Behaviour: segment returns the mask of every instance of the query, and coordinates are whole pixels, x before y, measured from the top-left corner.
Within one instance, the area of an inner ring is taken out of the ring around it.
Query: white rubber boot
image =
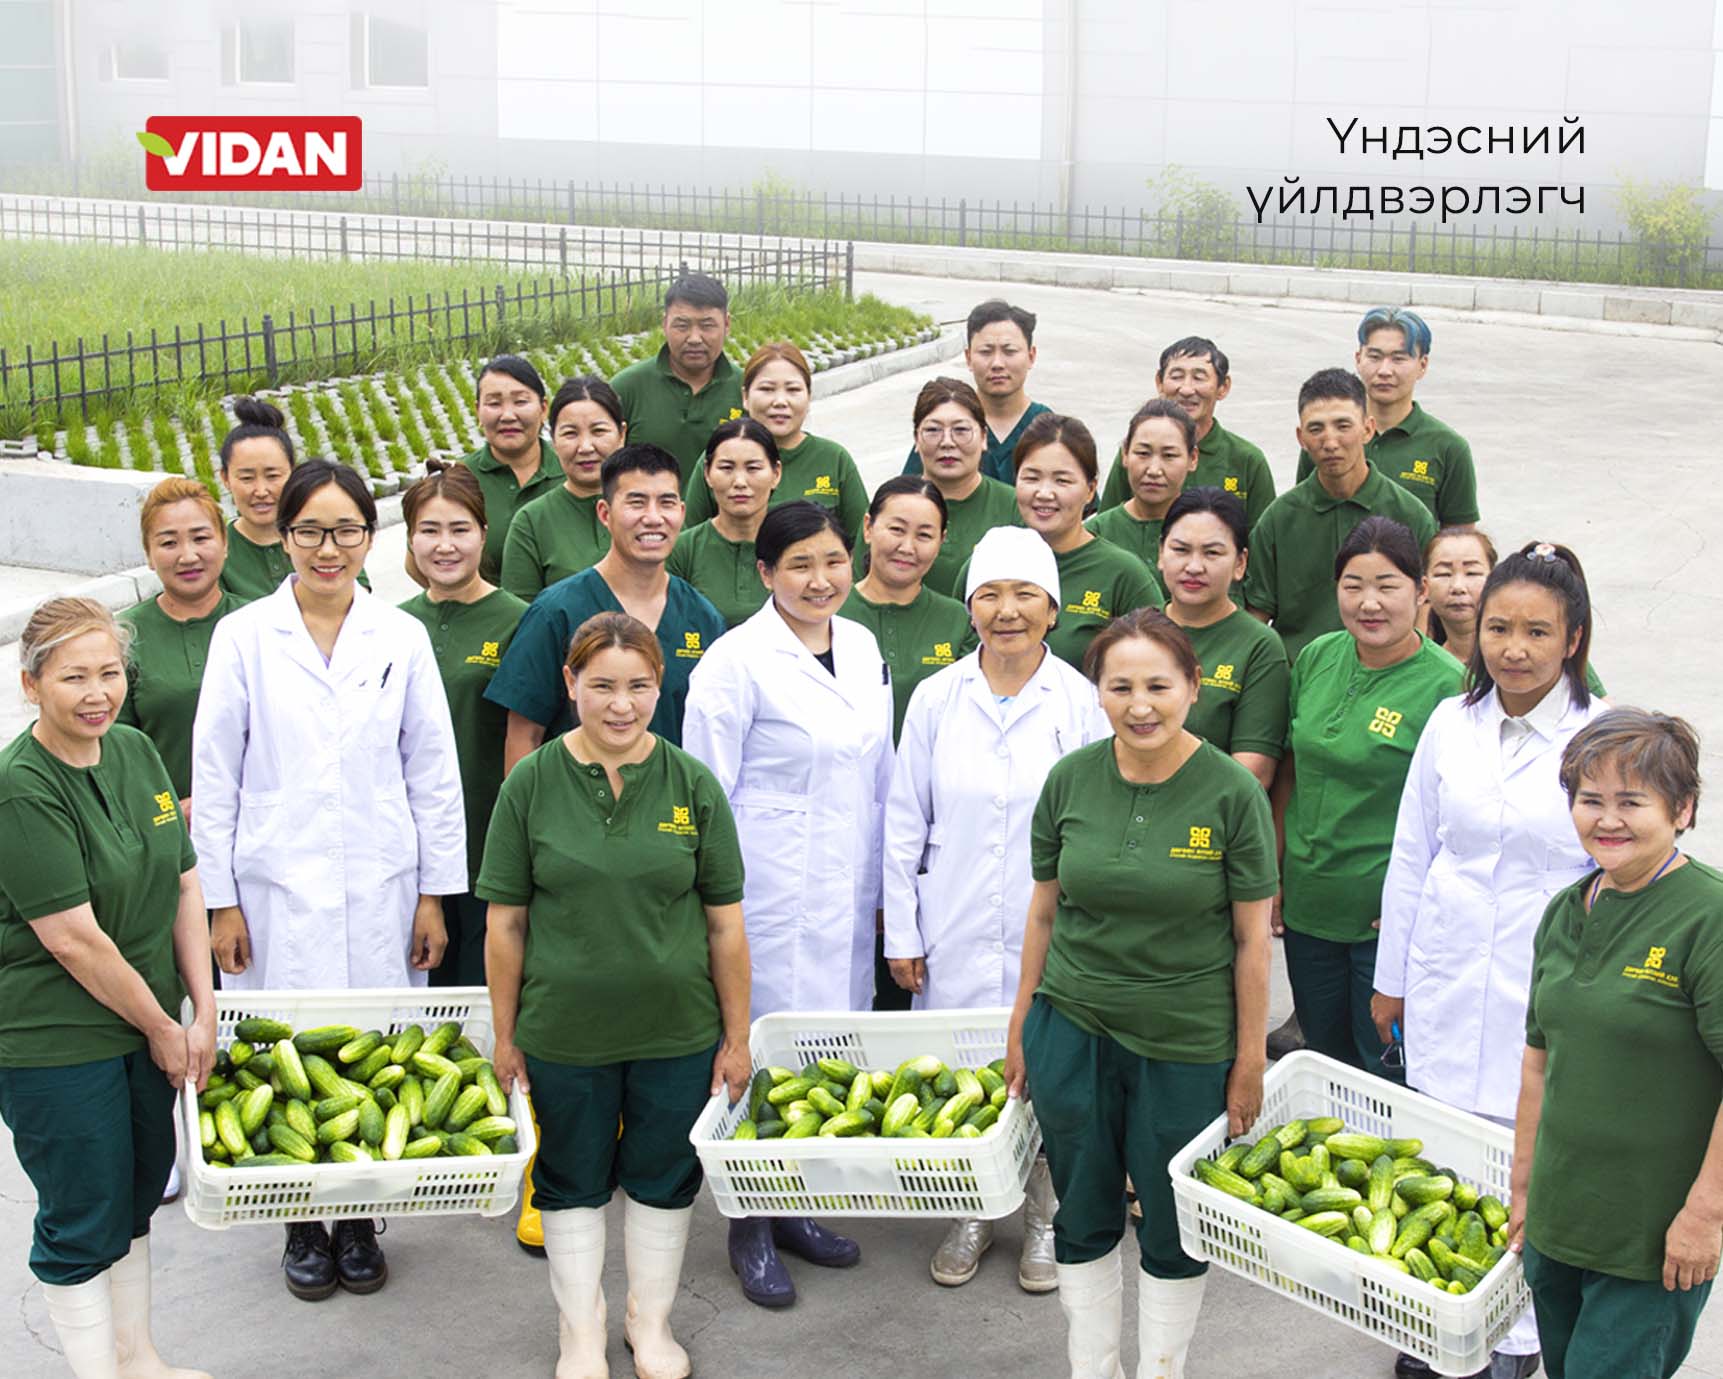
[[[1072,1379],[1125,1379],[1120,1360],[1122,1305],[1121,1247],[1117,1246],[1101,1259],[1077,1265],[1057,1264],[1058,1294],[1068,1329],[1067,1347]]]
[[[1139,1317],[1139,1360],[1137,1379],[1184,1379],[1187,1351],[1196,1328],[1207,1275],[1183,1279],[1160,1279],[1139,1271],[1138,1313]]]
[[[561,1351],[555,1374],[556,1379],[609,1379],[602,1287],[605,1240],[605,1223],[603,1209],[584,1208],[541,1212],[550,1283],[560,1312],[559,1332]]]
[[[212,1379],[205,1372],[167,1366],[160,1358],[153,1343],[150,1326],[151,1288],[151,1258],[149,1236],[133,1239],[129,1253],[108,1271],[117,1357],[117,1372],[121,1379]]]
[[[93,1279],[77,1285],[42,1285],[48,1311],[71,1372],[78,1379],[118,1379],[117,1356],[109,1274],[105,1272]]]
[[[686,1379],[691,1373],[690,1358],[671,1333],[669,1318],[677,1294],[693,1208],[668,1210],[650,1207],[629,1199],[624,1203],[625,1253],[628,1293],[624,1330],[638,1379]]]

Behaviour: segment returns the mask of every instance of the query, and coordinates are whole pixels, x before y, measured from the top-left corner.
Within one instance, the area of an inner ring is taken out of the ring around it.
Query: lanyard
[[[1669,855],[1646,884],[1647,887],[1661,877],[1669,868],[1679,855],[1679,848],[1673,848]],[[1594,882],[1587,900],[1587,911],[1594,907],[1599,894],[1601,885],[1604,876],[1601,872]]]

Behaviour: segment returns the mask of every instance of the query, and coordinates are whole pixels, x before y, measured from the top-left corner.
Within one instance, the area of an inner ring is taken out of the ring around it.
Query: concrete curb
[[[1390,273],[1355,274],[1336,269],[1255,266],[1052,253],[936,247],[920,248],[889,243],[857,242],[854,267],[861,271],[1019,282],[1097,289],[1139,289],[1267,299],[1288,298],[1366,306],[1388,304],[1535,316],[1573,321],[1687,328],[1723,337],[1723,295],[1699,292]]]
[[[859,360],[814,374],[811,393],[814,400],[833,396],[865,386],[893,375],[939,363],[961,354],[965,343],[961,327],[948,327],[935,338],[921,343]]]

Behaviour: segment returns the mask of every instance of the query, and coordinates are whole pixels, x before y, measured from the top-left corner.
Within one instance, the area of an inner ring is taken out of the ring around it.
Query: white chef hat
[[[993,581],[1028,581],[1044,589],[1055,607],[1060,603],[1060,584],[1056,558],[1051,548],[1039,534],[1025,527],[1000,526],[986,532],[973,550],[970,560],[964,597],[966,604],[980,586]]]

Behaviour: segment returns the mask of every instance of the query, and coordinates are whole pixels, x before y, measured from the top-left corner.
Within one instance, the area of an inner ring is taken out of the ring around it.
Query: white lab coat
[[[1050,652],[1011,703],[1000,706],[987,682],[977,650],[922,682],[912,695],[901,733],[886,814],[884,847],[885,951],[889,958],[926,957],[926,983],[914,1000],[916,1010],[1009,1006],[1016,998],[1023,940],[1031,888],[1030,821],[1049,769],[1065,753],[1111,733],[1091,682]]]
[[[410,968],[411,921],[419,894],[462,894],[468,886],[463,799],[450,713],[426,630],[419,622],[358,587],[327,666],[306,628],[289,578],[277,591],[224,617],[212,637],[194,729],[192,834],[206,903],[212,908],[240,905],[248,925],[253,963],[243,975],[222,974],[223,989],[332,989],[424,985],[427,975]]]
[[[834,676],[803,646],[769,600],[761,610],[713,644],[692,671],[683,726],[683,747],[712,769],[732,803],[745,866],[744,913],[751,960],[753,1017],[781,1010],[860,1010],[872,1004],[875,919],[880,903],[880,837],[892,766],[893,701],[889,673],[872,632],[854,621],[832,619]]]
[[[1503,714],[1495,690],[1469,709],[1458,696],[1439,703],[1419,738],[1402,795],[1391,859],[1383,889],[1375,988],[1406,1000],[1403,1032],[1409,1085],[1453,1106],[1509,1121],[1516,1115],[1533,939],[1549,899],[1583,875],[1592,863],[1578,842],[1558,774],[1562,752],[1577,730],[1610,706],[1594,697],[1586,710],[1573,706],[1564,680],[1551,690],[1565,702],[1552,739],[1535,734],[1504,764],[1500,742]]]

